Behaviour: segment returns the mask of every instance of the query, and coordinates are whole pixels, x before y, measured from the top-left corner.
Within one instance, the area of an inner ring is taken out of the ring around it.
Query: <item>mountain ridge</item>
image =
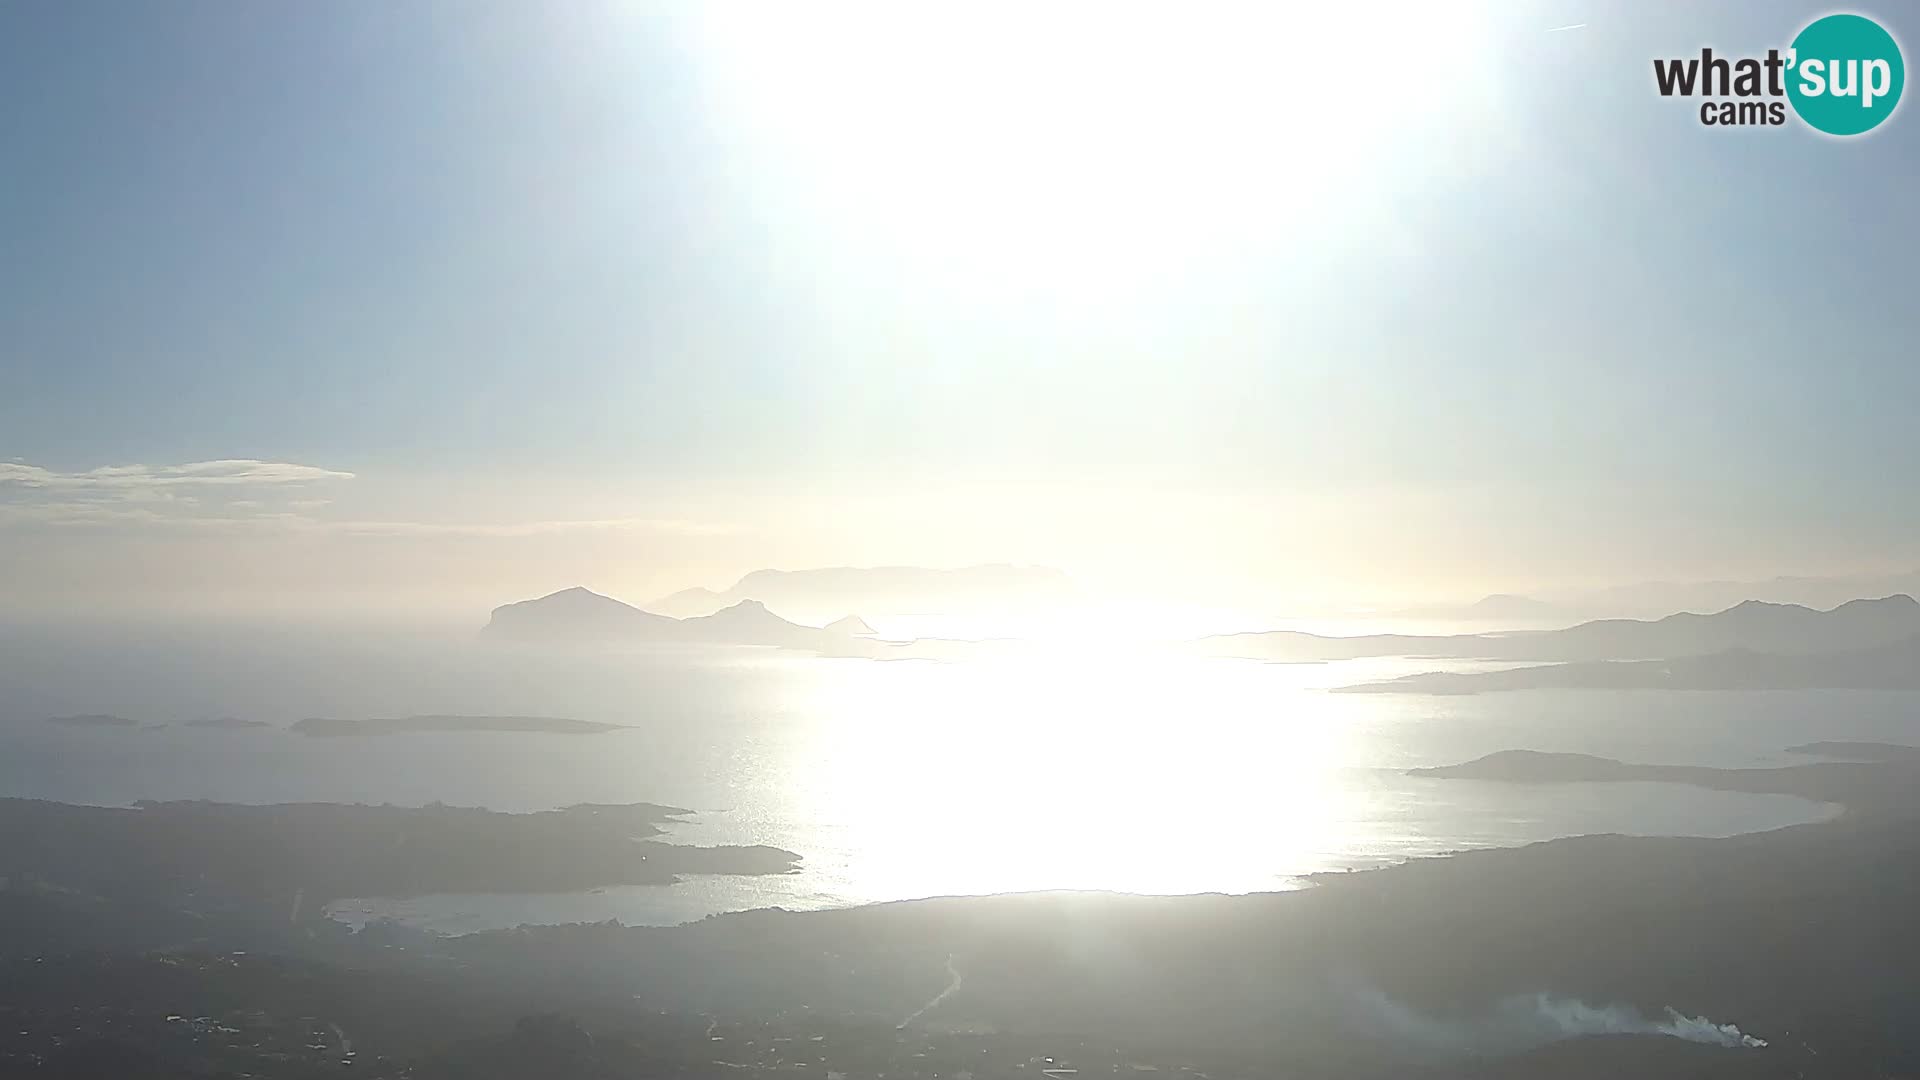
[[[1487,672],[1430,672],[1334,689],[1335,693],[1406,693],[1452,695],[1531,689],[1801,690],[1920,690],[1920,633],[1898,641],[1845,651],[1789,654],[1737,648],[1705,655],[1648,660],[1601,660],[1540,664]]]
[[[906,566],[822,567],[793,570],[766,568],[750,571],[724,590],[695,587],[663,596],[645,605],[647,610],[681,618],[703,615],[740,600],[757,600],[779,611],[813,614],[841,611],[860,611],[870,615],[890,614],[955,613],[1011,607],[1059,605],[1077,599],[1078,590],[1066,573],[1054,568],[1006,563],[991,563],[952,568]]]
[[[599,641],[708,643],[820,649],[847,636],[844,631],[830,632],[784,619],[756,600],[743,600],[708,615],[680,619],[648,611],[576,585],[544,596],[495,607],[481,632],[485,637],[518,642],[568,642]]]
[[[1278,660],[1335,660],[1385,656],[1571,662],[1646,660],[1701,656],[1741,649],[1790,655],[1849,651],[1892,643],[1920,633],[1920,603],[1906,593],[1855,599],[1826,610],[1750,599],[1713,613],[1678,612],[1655,620],[1599,619],[1551,630],[1451,635],[1380,634],[1351,637],[1325,636],[1296,631],[1271,631],[1208,637],[1197,643],[1201,650],[1215,655]]]

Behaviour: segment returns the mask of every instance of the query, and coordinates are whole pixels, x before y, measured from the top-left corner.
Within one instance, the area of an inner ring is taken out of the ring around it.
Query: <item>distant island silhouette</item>
[[[1897,757],[1902,750],[1920,755],[1920,750],[1886,744],[1856,744],[1886,757],[1869,761],[1824,762],[1772,768],[1721,768],[1694,766],[1634,764],[1588,754],[1544,752],[1520,749],[1500,751],[1457,765],[1410,769],[1409,776],[1439,779],[1462,779],[1525,783],[1664,782],[1732,792],[1791,795],[1815,801],[1844,804],[1857,811],[1911,804],[1910,773],[1886,771],[1883,764],[1920,759]]]
[[[873,636],[877,633],[865,620],[857,616],[849,615],[828,624],[823,629],[830,633],[837,633],[860,637]]]
[[[255,719],[244,719],[227,716],[216,718],[201,718],[188,721],[185,726],[189,727],[222,730],[253,730],[273,727],[268,722]]]
[[[1429,672],[1335,689],[1342,693],[1396,693],[1459,694],[1536,689],[1799,690],[1811,689],[1920,690],[1920,635],[1882,646],[1832,653],[1770,653],[1738,648],[1709,655],[1640,661],[1595,661],[1529,666],[1489,672]]]
[[[1451,620],[1476,623],[1503,623],[1524,622],[1537,623],[1568,618],[1568,609],[1559,604],[1526,596],[1501,593],[1487,595],[1469,604],[1433,604],[1407,608],[1397,613],[1401,617],[1415,619]]]
[[[1676,580],[1624,583],[1555,597],[1569,610],[1587,612],[1593,615],[1645,617],[1657,613],[1681,610],[1705,611],[1722,609],[1750,599],[1824,609],[1856,597],[1920,593],[1920,571],[1910,570],[1830,576],[1783,575],[1752,580]]]
[[[625,730],[627,726],[567,718],[512,716],[418,715],[406,717],[348,720],[325,718],[306,718],[294,723],[290,729],[293,733],[313,737],[339,737],[374,736],[424,732],[538,732],[568,735],[590,735]]]
[[[48,717],[47,723],[63,726],[87,728],[132,728],[137,726],[136,721],[115,715],[105,714],[84,714]]]
[[[744,600],[755,600],[788,614],[860,611],[872,614],[960,613],[1055,606],[1076,602],[1080,594],[1070,578],[1060,570],[1046,567],[991,564],[949,569],[906,566],[872,567],[836,567],[795,570],[764,569],[753,571],[722,591],[694,587],[649,602],[648,610],[682,618],[709,614]]]
[[[1255,632],[1208,637],[1195,645],[1209,655],[1287,661],[1319,661],[1398,656],[1444,659],[1519,660],[1571,662],[1630,661],[1706,656],[1739,649],[1793,656],[1894,646],[1920,635],[1920,602],[1903,593],[1882,598],[1853,600],[1826,611],[1751,600],[1712,614],[1680,613],[1656,620],[1598,619],[1562,629],[1455,635],[1387,634],[1341,637],[1290,631]]]
[[[1856,741],[1820,741],[1786,748],[1788,753],[1850,761],[1911,764],[1920,762],[1920,746]]]
[[[872,636],[872,628],[857,616],[848,615],[823,628],[796,623],[775,614],[759,601],[745,599],[707,615],[679,619],[641,609],[582,587],[573,587],[531,600],[496,607],[482,633],[488,639],[526,643],[630,642],[634,643],[746,645],[807,650],[838,655],[861,655],[862,639]]]

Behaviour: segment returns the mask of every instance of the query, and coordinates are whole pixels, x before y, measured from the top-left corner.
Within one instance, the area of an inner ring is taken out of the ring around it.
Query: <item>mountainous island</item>
[[[858,637],[868,637],[875,636],[877,632],[863,619],[858,616],[849,615],[828,624],[823,629],[829,633]]]
[[[1842,689],[1920,691],[1920,635],[1879,647],[1830,653],[1775,653],[1736,649],[1709,655],[1638,661],[1598,661],[1529,666],[1489,672],[1429,672],[1335,689],[1340,693],[1414,693],[1446,695],[1536,689],[1576,689],[1621,690],[1644,689],[1709,691]]]
[[[622,642],[748,645],[835,652],[853,642],[861,629],[871,630],[855,616],[842,619],[825,629],[794,623],[775,614],[757,600],[743,600],[708,615],[678,618],[647,611],[578,586],[531,600],[496,607],[482,634],[492,640],[539,643]]]
[[[1567,609],[1556,603],[1525,596],[1510,594],[1489,594],[1469,604],[1431,604],[1403,609],[1397,614],[1403,618],[1446,620],[1483,624],[1543,623],[1556,620],[1565,622]]]
[[[1078,601],[1079,593],[1071,579],[1061,571],[1046,567],[993,564],[950,569],[904,566],[878,567],[839,567],[792,570],[763,569],[749,573],[724,590],[689,588],[647,604],[650,611],[683,618],[709,614],[745,600],[755,600],[783,612],[806,614],[855,611],[876,615],[931,613],[955,614],[1054,607]]]
[[[1606,619],[1554,630],[1452,635],[1383,634],[1343,637],[1288,631],[1244,633],[1203,638],[1195,647],[1210,655],[1285,661],[1319,661],[1391,656],[1457,659],[1574,662],[1627,661],[1703,656],[1736,650],[1786,655],[1806,655],[1891,646],[1920,635],[1920,603],[1901,593],[1883,598],[1854,600],[1825,611],[1794,605],[1748,601],[1711,614],[1681,613],[1654,620]]]
[[[1594,615],[1640,617],[1679,610],[1715,611],[1752,599],[1824,609],[1857,597],[1920,593],[1920,571],[1911,570],[1826,576],[1783,575],[1760,579],[1732,579],[1622,583],[1561,597],[1568,610],[1584,611]]]

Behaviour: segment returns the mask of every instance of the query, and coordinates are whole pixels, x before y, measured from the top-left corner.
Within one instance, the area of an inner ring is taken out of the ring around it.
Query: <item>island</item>
[[[265,721],[254,719],[244,719],[228,716],[214,718],[201,718],[188,721],[185,726],[192,728],[208,729],[229,731],[258,730],[273,726]]]
[[[768,846],[688,846],[653,840],[688,810],[653,804],[587,804],[529,814],[436,805],[415,808],[321,803],[254,806],[195,801],[141,802],[130,808],[79,806],[36,800],[0,799],[0,836],[16,837],[0,864],[7,874],[60,883],[86,894],[205,910],[263,906],[282,915],[299,896],[300,910],[316,918],[330,900],[352,897],[405,897],[432,893],[563,892],[602,886],[671,884],[685,874],[779,875],[796,869],[800,855]]]
[[[1861,649],[1815,653],[1765,652],[1742,648],[1711,654],[1658,660],[1576,662],[1527,666],[1483,672],[1428,672],[1334,689],[1340,693],[1412,693],[1443,695],[1538,689],[1682,690],[1691,691],[1825,689],[1920,690],[1920,634],[1883,645]]]
[[[1323,661],[1391,656],[1449,659],[1528,661],[1577,665],[1613,661],[1657,661],[1663,658],[1765,655],[1795,658],[1902,648],[1910,660],[1920,637],[1920,603],[1903,593],[1879,598],[1854,600],[1825,611],[1797,605],[1748,601],[1711,614],[1681,612],[1655,620],[1609,619],[1591,621],[1560,629],[1452,635],[1381,634],[1356,636],[1330,636],[1292,631],[1272,631],[1214,636],[1191,644],[1204,655],[1280,661]],[[1595,668],[1550,678],[1621,677],[1646,681],[1658,678],[1658,668]],[[1819,680],[1837,676],[1804,674],[1796,685],[1837,685]],[[1766,678],[1762,667],[1753,678]]]
[[[130,729],[138,726],[135,720],[109,714],[85,714],[49,717],[47,722],[56,725],[81,728],[111,728]]]
[[[866,625],[855,616],[845,617],[826,629],[783,619],[757,600],[745,599],[707,614],[679,619],[647,611],[580,587],[573,587],[540,597],[496,607],[481,632],[485,640],[513,644],[575,647],[588,644],[665,645],[736,645],[819,651],[843,650]]]
[[[1888,771],[1881,764],[1899,759],[1891,751],[1908,749],[1861,743],[1862,753],[1884,753],[1879,759],[1818,763],[1771,768],[1727,768],[1629,763],[1588,754],[1543,752],[1523,749],[1500,751],[1461,764],[1410,769],[1408,775],[1417,777],[1542,784],[1617,782],[1652,782],[1684,784],[1707,789],[1755,794],[1790,795],[1818,802],[1842,804],[1854,812],[1906,805],[1913,799],[1906,787],[1912,778],[1906,770]]]
[[[1920,762],[1920,746],[1874,742],[1846,741],[1820,741],[1787,748],[1786,752],[1799,755],[1824,757],[1852,761],[1913,763]]]
[[[854,610],[890,615],[930,612],[961,614],[1062,609],[1083,599],[1078,586],[1062,571],[1050,567],[990,564],[948,569],[907,566],[869,567],[829,567],[798,570],[762,569],[746,574],[726,589],[691,588],[651,601],[648,610],[682,618],[708,615],[744,600],[755,600],[786,612],[828,612]]]
[[[567,735],[592,735],[631,729],[629,725],[623,725],[566,718],[519,716],[416,715],[403,717],[353,720],[326,718],[308,718],[295,722],[290,729],[294,733],[310,737],[382,736],[409,733],[483,732],[532,732]]]
[[[856,615],[848,615],[827,624],[822,630],[831,633],[859,637],[875,636],[876,632],[865,620]]]

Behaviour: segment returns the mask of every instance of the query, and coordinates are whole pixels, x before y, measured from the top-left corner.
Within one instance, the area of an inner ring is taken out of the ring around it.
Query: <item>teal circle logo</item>
[[[1871,19],[1852,14],[1834,14],[1817,19],[1798,33],[1791,46],[1787,95],[1796,113],[1812,128],[1837,137],[1863,134],[1885,121],[1898,105],[1904,85],[1904,64],[1898,44],[1886,30]]]

